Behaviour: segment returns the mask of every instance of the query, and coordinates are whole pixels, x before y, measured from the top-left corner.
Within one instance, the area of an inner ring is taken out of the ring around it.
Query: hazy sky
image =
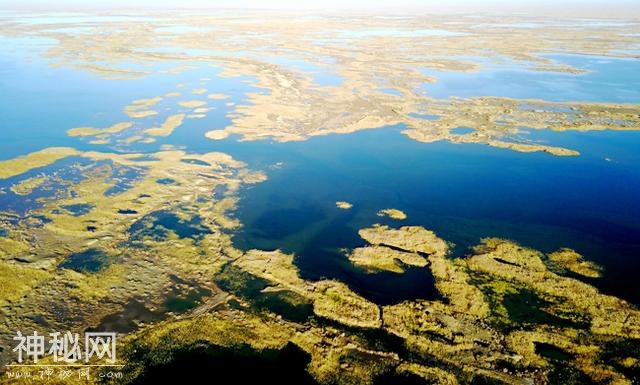
[[[460,7],[469,6],[475,8],[479,6],[489,6],[493,8],[500,6],[511,8],[524,7],[522,8],[546,6],[552,5],[557,7],[597,5],[612,7],[623,5],[640,5],[640,0],[509,0],[369,0],[172,0],[168,1],[154,0],[0,0],[0,8],[26,8],[31,7],[57,9],[82,8],[117,8],[121,7],[162,8],[191,8],[195,7],[218,8],[376,8],[389,7],[396,8],[419,7]]]

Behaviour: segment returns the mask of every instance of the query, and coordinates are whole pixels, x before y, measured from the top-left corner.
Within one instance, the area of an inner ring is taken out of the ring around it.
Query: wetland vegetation
[[[96,368],[92,379],[68,379],[59,383],[140,384],[233,376],[239,382],[314,384],[631,384],[640,382],[640,292],[636,283],[640,265],[640,210],[638,57],[626,48],[640,44],[640,19],[622,14],[626,24],[589,22],[570,17],[430,15],[416,14],[391,17],[322,14],[254,13],[116,15],[42,15],[0,13],[2,108],[0,177],[0,364],[5,373],[16,358],[11,349],[15,332],[88,331],[117,332],[122,378],[107,378],[108,368]],[[22,383],[40,383],[34,367]],[[2,375],[0,383],[17,383]]]

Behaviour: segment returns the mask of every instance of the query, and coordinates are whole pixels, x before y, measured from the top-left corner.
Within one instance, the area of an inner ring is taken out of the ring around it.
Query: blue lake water
[[[463,135],[473,133],[475,130],[473,128],[467,127],[457,127],[450,130],[448,131],[451,133],[457,135]]]
[[[72,69],[68,67],[53,68],[36,55],[25,61],[25,55],[44,50],[52,42],[29,39],[0,39],[1,44],[12,51],[0,57],[0,114],[3,118],[0,146],[0,159],[6,159],[52,146],[69,146],[84,150],[104,150],[104,147],[91,145],[85,139],[69,137],[66,132],[70,128],[83,126],[108,127],[119,122],[132,120],[122,110],[134,100],[154,97],[177,91],[183,94],[178,98],[167,98],[156,107],[163,108],[163,103],[174,103],[181,100],[207,100],[206,95],[195,95],[190,92],[195,88],[207,88],[210,93],[223,92],[238,101],[250,88],[244,81],[251,80],[247,77],[229,78],[216,77],[220,70],[207,64],[192,64],[193,69],[181,72],[179,76],[167,73],[158,73],[131,80],[108,80],[98,75]],[[209,106],[216,107],[205,120],[188,120],[185,126],[200,124],[202,134],[217,124],[227,124],[225,116],[229,109],[225,104],[228,100],[209,101]],[[138,145],[137,150],[156,152],[160,144],[166,144],[168,140],[160,140],[154,145]],[[159,123],[169,114],[163,113],[144,121],[146,125]],[[161,64],[161,69],[176,67],[186,63],[170,62]],[[205,77],[216,78],[213,84],[201,81]],[[184,84],[183,89],[175,89],[178,83]]]
[[[408,114],[410,117],[428,120],[437,120],[441,117],[434,115],[425,114],[417,113],[413,113],[413,112]]]
[[[460,257],[483,237],[494,236],[514,239],[524,245],[547,251],[570,246],[606,267],[607,273],[598,284],[603,289],[636,301],[640,299],[635,280],[640,267],[640,224],[637,220],[640,215],[640,171],[637,167],[640,157],[635,149],[640,148],[640,133],[597,132],[567,136],[557,133],[547,133],[552,142],[572,145],[584,154],[579,158],[563,158],[542,154],[524,154],[477,145],[456,145],[442,142],[426,145],[407,139],[397,127],[362,132],[346,136],[315,138],[303,143],[271,144],[248,143],[230,144],[227,150],[257,165],[268,161],[282,161],[283,169],[269,171],[270,180],[245,190],[236,214],[247,227],[235,237],[237,244],[244,248],[281,249],[298,254],[297,264],[309,278],[331,277],[345,279],[363,293],[383,302],[407,296],[427,296],[433,294],[415,275],[378,278],[356,271],[338,250],[366,244],[357,236],[357,229],[376,223],[422,225],[457,245],[453,254]],[[398,208],[409,214],[406,221],[398,222],[378,217],[375,212],[386,207]],[[355,204],[351,210],[339,210],[334,205],[340,199]]]
[[[167,143],[195,152],[223,151],[267,173],[269,180],[242,190],[236,215],[245,226],[233,236],[238,248],[282,249],[293,253],[304,277],[312,279],[336,278],[346,281],[355,291],[384,304],[407,298],[433,298],[436,294],[428,269],[410,269],[403,276],[391,273],[369,274],[352,266],[340,250],[364,245],[356,230],[376,223],[425,226],[456,245],[452,256],[461,257],[483,237],[494,236],[509,238],[546,252],[570,246],[606,268],[604,277],[594,282],[604,290],[640,304],[640,295],[636,281],[640,268],[640,150],[640,132],[617,132],[561,133],[524,129],[520,135],[530,140],[577,149],[582,157],[556,157],[546,154],[525,154],[478,145],[459,145],[443,142],[424,144],[407,139],[401,132],[401,125],[346,135],[331,135],[294,143],[238,142],[236,137],[221,141],[203,140],[204,132],[229,125],[227,101],[241,102],[247,92],[256,92],[247,82],[251,78],[219,78],[219,69],[204,64],[178,74],[156,74],[133,80],[105,80],[96,75],[64,67],[52,69],[42,60],[23,61],[22,55],[35,49],[27,43],[13,41],[14,53],[0,56],[0,114],[4,117],[0,134],[0,159],[6,159],[51,146],[71,146],[80,149],[111,150],[65,134],[69,128],[80,126],[106,127],[129,118],[121,110],[133,100],[152,97],[176,90],[176,83],[185,83],[180,100],[206,99],[206,95],[192,95],[190,90],[201,87],[230,95],[232,99],[208,102],[214,108],[205,119],[189,119],[170,136],[151,144],[137,144],[124,150],[154,152]],[[638,61],[571,56],[561,58],[566,63],[593,70],[585,75],[573,75],[515,69],[492,69],[475,73],[437,73],[440,82],[424,86],[430,95],[441,97],[487,95],[565,100],[638,101]],[[382,208],[396,208],[408,213],[407,221],[398,222],[375,215]],[[162,113],[143,122],[154,124],[167,117],[168,98],[157,106]],[[350,211],[337,209],[334,202],[345,199],[355,205]],[[6,195],[0,199],[4,208],[24,209],[28,206],[10,204]],[[309,72],[327,73],[320,65]],[[307,62],[281,62],[305,67]],[[416,116],[433,119],[428,113]],[[282,161],[282,167],[271,167]]]
[[[640,59],[609,58],[581,55],[546,55],[544,56],[559,63],[590,71],[582,74],[576,74],[530,70],[521,64],[513,63],[485,68],[477,72],[459,72],[432,70],[424,70],[425,75],[436,77],[437,82],[424,85],[423,90],[427,95],[438,98],[447,98],[451,96],[469,97],[480,96],[496,96],[523,99],[542,99],[559,102],[572,101],[630,103],[640,103]]]
[[[396,89],[392,88],[384,88],[379,90],[382,91],[382,92],[391,95],[398,96],[402,96],[402,93]]]

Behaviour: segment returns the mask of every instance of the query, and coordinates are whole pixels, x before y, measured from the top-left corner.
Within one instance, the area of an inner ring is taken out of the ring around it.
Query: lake
[[[179,74],[153,74],[134,80],[109,80],[67,67],[52,68],[36,54],[51,42],[4,38],[2,47],[15,47],[13,54],[0,58],[0,113],[3,117],[0,148],[3,160],[51,146],[69,146],[84,150],[107,150],[66,134],[68,128],[92,125],[102,128],[127,118],[121,109],[135,99],[152,97],[174,91],[176,82],[185,83],[185,90],[200,86],[232,96],[229,100],[209,101],[214,108],[204,119],[189,119],[171,135],[154,143],[111,148],[116,151],[153,152],[168,144],[194,152],[222,151],[248,163],[251,168],[266,171],[268,181],[243,189],[234,215],[244,224],[233,236],[238,248],[280,249],[296,255],[295,263],[307,279],[334,278],[347,282],[354,290],[379,303],[391,303],[410,298],[432,298],[437,295],[428,269],[409,268],[403,276],[392,273],[369,274],[351,265],[342,250],[364,245],[356,231],[377,223],[424,226],[455,245],[451,256],[460,258],[483,237],[505,237],[546,252],[569,246],[605,267],[604,278],[592,282],[605,291],[640,304],[636,281],[640,266],[640,150],[640,132],[597,131],[582,133],[523,129],[529,140],[577,149],[581,157],[556,157],[542,153],[526,154],[474,144],[457,145],[445,142],[426,144],[410,140],[401,133],[403,126],[386,127],[352,134],[317,137],[303,142],[279,143],[270,141],[240,142],[234,136],[218,142],[203,139],[206,130],[223,128],[230,123],[228,102],[242,103],[246,93],[257,91],[248,83],[252,78],[221,78],[217,67],[199,64]],[[581,75],[516,68],[487,68],[477,72],[425,71],[439,80],[435,84],[424,84],[424,92],[435,97],[492,95],[497,96],[609,102],[640,102],[639,60],[553,54],[552,59],[592,71]],[[284,57],[273,62],[309,70],[321,85],[337,85],[342,80],[327,69]],[[395,208],[406,212],[408,219],[400,222],[377,216],[378,209]],[[24,204],[12,204],[8,194],[0,200],[7,209],[25,210]],[[169,114],[160,103],[160,114],[145,122],[160,122]],[[348,201],[354,205],[349,211],[336,208],[335,201]],[[154,64],[169,68],[178,63]],[[189,100],[207,96],[188,95]],[[205,86],[202,78],[213,78]]]

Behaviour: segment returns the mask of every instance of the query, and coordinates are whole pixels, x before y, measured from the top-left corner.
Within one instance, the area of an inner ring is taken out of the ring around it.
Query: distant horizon
[[[343,0],[308,1],[303,4],[299,1],[289,0],[262,1],[252,0],[221,0],[213,2],[205,0],[163,1],[145,0],[119,0],[87,2],[83,0],[65,0],[61,1],[39,0],[17,2],[13,0],[0,0],[0,10],[32,10],[68,12],[73,11],[159,10],[194,9],[219,10],[224,9],[245,10],[319,10],[323,11],[338,10],[398,10],[455,11],[522,12],[543,11],[564,14],[568,12],[595,11],[606,12],[602,16],[620,13],[628,18],[640,18],[640,2],[636,0],[586,0],[566,0],[561,3],[551,0],[522,0],[516,1],[494,0],[453,0],[443,4],[438,1],[430,0]]]

